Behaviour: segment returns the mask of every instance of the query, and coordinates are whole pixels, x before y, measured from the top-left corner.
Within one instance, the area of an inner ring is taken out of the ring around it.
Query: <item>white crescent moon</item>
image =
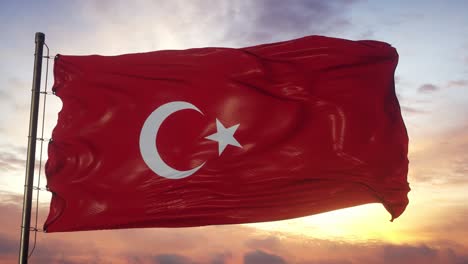
[[[187,102],[179,101],[175,101],[162,105],[152,112],[146,120],[141,131],[139,140],[140,150],[143,159],[149,168],[158,175],[170,179],[179,179],[187,177],[193,174],[201,168],[205,163],[205,162],[197,167],[190,170],[182,171],[176,170],[165,163],[162,159],[155,144],[158,132],[164,120],[172,114],[178,111],[188,109],[195,110],[202,114],[204,114],[195,106]]]

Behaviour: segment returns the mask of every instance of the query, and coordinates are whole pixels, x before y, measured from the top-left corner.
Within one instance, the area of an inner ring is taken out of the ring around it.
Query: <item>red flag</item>
[[[403,212],[408,202],[407,151],[408,140],[394,88],[394,73],[398,58],[396,50],[386,43],[374,41],[354,41],[316,36],[238,49],[224,48],[207,48],[162,51],[116,56],[59,56],[54,67],[55,78],[54,91],[63,103],[49,148],[49,159],[46,166],[48,188],[53,194],[49,215],[44,228],[48,232],[143,227],[176,227],[257,222],[293,218],[368,203],[381,202],[395,219]]]

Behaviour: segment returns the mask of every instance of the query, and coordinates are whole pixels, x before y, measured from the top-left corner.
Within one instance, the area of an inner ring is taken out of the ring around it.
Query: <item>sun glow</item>
[[[287,233],[293,235],[304,236],[319,239],[333,239],[357,242],[382,241],[394,243],[402,243],[412,241],[417,239],[409,234],[407,234],[401,229],[402,225],[398,222],[407,222],[397,218],[394,223],[390,222],[390,216],[380,204],[367,204],[369,205],[358,206],[296,219],[248,225],[261,230]]]

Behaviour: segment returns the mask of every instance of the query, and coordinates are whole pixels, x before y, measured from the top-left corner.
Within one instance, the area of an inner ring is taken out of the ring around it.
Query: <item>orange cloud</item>
[[[366,263],[409,263],[413,264],[424,263],[464,263],[468,260],[467,247],[456,242],[432,240],[423,243],[398,245],[379,241],[355,242],[349,241],[318,239],[278,232],[264,231],[241,225],[227,225],[195,228],[163,229],[140,229],[74,232],[66,233],[38,234],[37,248],[31,259],[31,263],[120,263],[193,264],[198,263],[221,264],[251,263],[260,264],[264,263],[273,264],[310,264],[321,263],[325,264]],[[2,193],[0,201],[0,212],[2,212],[0,238],[0,263],[16,263],[17,259],[19,231],[21,212],[21,196]],[[447,226],[442,224],[436,228],[432,228],[430,232],[447,232]],[[468,224],[464,223],[462,218],[457,218],[458,228],[468,230]],[[42,206],[40,212],[41,218],[45,218],[46,208]],[[424,232],[424,230],[410,230],[407,232]]]
[[[465,177],[468,172],[468,154],[466,151],[468,145],[468,122],[464,125],[420,141],[416,144],[413,144],[410,150],[410,177],[418,183],[432,183],[447,187],[447,185],[455,186],[460,186],[460,184],[468,184],[468,179]]]

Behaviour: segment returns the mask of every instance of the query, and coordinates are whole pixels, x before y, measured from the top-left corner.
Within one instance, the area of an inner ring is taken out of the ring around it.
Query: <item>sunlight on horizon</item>
[[[293,236],[303,236],[316,239],[339,240],[357,243],[369,243],[377,241],[399,244],[422,241],[427,238],[418,233],[412,232],[410,226],[415,226],[418,218],[407,209],[400,217],[391,222],[391,216],[380,203],[372,203],[328,212],[294,219],[272,222],[249,224],[247,226],[270,232],[278,232],[292,235]]]

